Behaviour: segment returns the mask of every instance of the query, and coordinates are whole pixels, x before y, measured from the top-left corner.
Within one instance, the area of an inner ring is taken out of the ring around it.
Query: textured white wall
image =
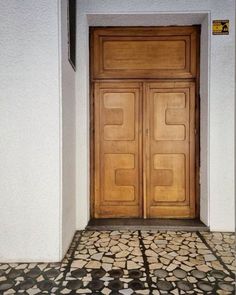
[[[201,98],[202,102],[201,113],[201,204],[201,219],[210,226],[210,230],[234,230],[234,117],[234,95],[235,87],[234,80],[235,74],[234,65],[235,57],[234,53],[235,47],[235,0],[229,0],[224,1],[218,0],[164,0],[157,1],[151,0],[122,0],[118,1],[112,0],[78,0],[78,39],[77,46],[78,50],[77,95],[77,212],[77,228],[84,228],[89,218],[89,78],[89,62],[88,25],[93,26],[174,25],[202,24],[203,33],[200,41],[205,42],[201,46],[202,51],[201,62]],[[210,24],[213,19],[230,19],[230,36],[212,36]]]
[[[16,0],[8,1],[0,0],[0,8],[0,127],[0,252],[0,261],[58,261],[60,257],[60,238],[59,234],[60,222],[60,157],[59,148],[60,144],[59,111],[59,69],[58,40],[58,4],[56,0],[51,1],[43,0],[38,1],[26,0]]]
[[[63,0],[60,0],[61,6],[61,67],[62,111],[62,213],[62,257],[66,253],[75,232],[76,221],[75,188],[75,167],[76,163],[75,154],[75,73],[68,60],[68,42],[67,19],[67,1]]]

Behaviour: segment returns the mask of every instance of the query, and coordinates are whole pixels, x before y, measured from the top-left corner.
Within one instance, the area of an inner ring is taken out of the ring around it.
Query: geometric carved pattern
[[[185,184],[185,154],[155,154],[153,158],[154,163],[153,164],[154,168],[153,177],[153,184],[155,188],[155,192],[154,201],[159,202],[183,202],[186,198],[185,193],[185,189],[186,185]]]
[[[95,168],[95,183],[94,187],[95,201],[94,205],[95,209],[95,217],[104,218],[140,217],[142,212],[141,193],[141,189],[140,184],[142,179],[142,175],[140,170],[141,162],[141,157],[140,153],[141,149],[141,136],[140,132],[142,122],[139,121],[140,109],[141,88],[139,83],[133,82],[100,82],[95,84],[95,97],[94,101],[95,117]]]
[[[135,179],[137,171],[134,170],[135,165],[134,164],[134,160],[135,158],[133,154],[105,154],[104,157],[104,201],[113,202],[119,202],[133,201],[135,197],[134,191]]]
[[[134,135],[135,131],[134,126],[135,126],[134,101],[134,93],[105,93],[104,96],[104,105],[105,109],[104,111],[105,115],[104,122],[104,140],[134,140]]]
[[[154,118],[154,136],[155,140],[185,140],[186,133],[184,124],[187,119],[187,112],[185,98],[185,93],[154,93],[154,109],[153,111],[155,115]]]
[[[147,96],[146,100],[147,110],[147,128],[150,130],[147,137],[148,145],[148,151],[147,162],[150,169],[147,178],[147,201],[148,205],[147,214],[150,217],[181,218],[181,217],[190,218],[195,216],[195,157],[194,152],[195,138],[194,133],[195,113],[195,86],[193,82],[182,81],[166,82],[156,82],[147,84]]]

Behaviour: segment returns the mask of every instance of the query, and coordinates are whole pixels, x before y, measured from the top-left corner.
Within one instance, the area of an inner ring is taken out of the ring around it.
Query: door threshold
[[[88,224],[86,228],[88,230],[98,231],[109,230],[158,230],[179,231],[209,231],[209,227],[207,226],[198,219],[146,219],[132,218],[128,219],[120,218],[114,219],[91,219]]]

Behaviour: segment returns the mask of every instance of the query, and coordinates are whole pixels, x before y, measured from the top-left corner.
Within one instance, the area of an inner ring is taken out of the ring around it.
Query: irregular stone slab
[[[46,274],[48,278],[53,278],[57,277],[60,273],[60,271],[56,269],[53,269],[53,268],[49,270],[44,273]]]
[[[119,290],[119,294],[120,293],[124,295],[129,295],[133,294],[133,290],[129,288],[127,289]]]
[[[18,269],[13,269],[15,268],[11,269],[12,270],[8,273],[7,277],[10,279],[14,279],[22,275],[23,271],[24,270]]]
[[[26,274],[28,277],[33,278],[37,278],[39,275],[40,277],[41,271],[39,267],[34,267],[36,268],[33,268],[28,272]]]
[[[102,259],[103,255],[103,253],[95,253],[97,254],[93,254],[91,257],[91,259],[93,259],[99,261]]]
[[[210,272],[211,276],[212,276],[217,279],[222,279],[226,277],[226,275],[223,271],[217,270],[213,270]]]
[[[172,271],[178,267],[178,265],[171,263],[166,269],[166,270],[171,272]]]
[[[94,261],[92,260],[88,262],[85,267],[88,268],[95,269],[99,269],[101,266],[101,262],[97,261]]]
[[[120,247],[118,246],[112,246],[110,249],[111,252],[115,254],[116,253],[121,251]]]
[[[128,270],[133,269],[139,269],[141,266],[135,262],[131,261],[127,261],[127,268]]]
[[[71,273],[72,276],[77,278],[81,278],[85,276],[86,276],[87,273],[85,269],[75,269],[77,270],[73,270]]]
[[[229,292],[233,292],[235,288],[234,287],[234,286],[228,283],[224,282],[219,282],[218,285],[222,290]]]
[[[162,269],[156,269],[155,271],[154,269],[154,274],[155,276],[160,278],[164,278],[168,276],[168,272],[166,270]]]
[[[114,266],[122,268],[125,268],[126,264],[126,262],[120,261],[115,261],[114,264]]]
[[[116,291],[124,288],[124,285],[120,280],[116,279],[114,280],[109,282],[108,287],[112,290]]]
[[[27,279],[20,284],[19,288],[22,290],[26,290],[33,287],[36,283],[36,281],[30,278]]]
[[[144,289],[144,284],[139,280],[136,279],[132,281],[128,284],[129,288],[133,289],[134,290],[140,290]]]
[[[210,271],[212,269],[208,266],[203,264],[204,265],[197,265],[196,268],[201,271],[206,272]]]
[[[143,272],[139,270],[130,270],[129,273],[129,277],[135,279],[141,278],[143,274]]]
[[[185,278],[187,275],[187,274],[184,270],[177,268],[179,269],[175,269],[173,272],[174,276],[181,279]]]
[[[126,250],[122,250],[124,251],[121,251],[117,253],[116,254],[117,259],[118,258],[123,257],[127,257],[130,253],[130,252]]]
[[[109,257],[104,256],[102,259],[102,262],[107,263],[113,263],[114,261],[114,259]]]
[[[209,283],[205,281],[201,281],[197,283],[198,288],[202,290],[203,291],[204,291],[208,292],[213,290],[213,286]]]
[[[43,291],[50,291],[55,285],[55,283],[53,281],[49,280],[46,280],[42,281],[38,283],[38,287]]]
[[[154,243],[157,245],[166,245],[168,243],[167,240],[162,240],[156,239],[158,240],[154,240]]]
[[[109,274],[111,277],[118,278],[122,277],[124,273],[123,270],[119,269],[114,269],[110,271],[109,270]]]
[[[78,268],[83,268],[86,264],[88,262],[81,260],[74,260],[71,265],[72,269],[73,267]]]
[[[190,283],[186,281],[182,280],[177,282],[177,287],[182,290],[185,291],[191,291],[193,289],[193,285]]]
[[[6,280],[1,282],[0,283],[0,291],[4,291],[9,289],[13,287],[14,286],[14,282],[10,280]]]
[[[145,252],[146,256],[153,257],[157,257],[158,256],[157,253],[152,250],[148,249],[150,250],[146,250]]]
[[[92,270],[91,274],[92,278],[96,279],[101,278],[104,276],[105,276],[106,272],[102,269],[94,269],[96,270]]]
[[[191,273],[195,278],[202,279],[206,277],[206,273],[202,271],[196,270],[192,270]]]
[[[93,281],[89,282],[88,287],[93,291],[101,291],[99,290],[103,289],[104,285],[104,282],[96,279],[97,280],[91,280]]]
[[[102,263],[102,268],[106,271],[108,271],[112,269],[112,264],[108,263]]]
[[[217,260],[217,258],[212,254],[206,254],[208,255],[204,255],[204,258],[206,262],[209,262]]]
[[[173,286],[171,282],[165,281],[158,281],[157,284],[157,288],[162,291],[169,291],[173,289]]]
[[[75,290],[80,289],[83,285],[81,280],[72,280],[68,282],[66,286],[67,288],[71,290]]]

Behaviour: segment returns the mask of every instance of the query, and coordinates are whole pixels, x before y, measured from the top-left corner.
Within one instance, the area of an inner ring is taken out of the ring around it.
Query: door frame
[[[197,37],[196,43],[197,59],[196,78],[185,78],[163,79],[159,78],[155,79],[147,79],[146,78],[146,82],[162,82],[171,80],[172,81],[184,81],[195,82],[196,85],[195,90],[195,199],[196,215],[195,219],[200,219],[200,49],[201,29],[201,25],[193,25],[194,27],[198,26],[199,30],[198,39]],[[92,31],[94,27],[89,27],[89,91],[90,89],[89,96],[89,142],[90,176],[90,181],[89,186],[90,190],[89,199],[90,197],[89,215],[90,219],[95,218],[95,213],[94,209],[95,205],[94,182],[95,178],[95,152],[94,145],[95,147],[94,124],[94,83],[96,82],[103,81],[103,79],[93,79],[92,76],[93,67],[92,58],[93,47],[92,36]],[[143,82],[145,79],[127,79],[124,81],[131,82]],[[106,79],[107,82],[112,81],[120,82],[125,80],[123,79]],[[107,28],[125,28],[123,27],[115,26],[117,27],[105,27]],[[140,28],[142,27],[136,26],[132,26],[132,28]],[[160,26],[153,26],[149,28],[162,27]],[[142,203],[142,212],[144,209]],[[102,28],[97,26],[94,28]],[[124,27],[127,28],[131,28],[128,26]]]

